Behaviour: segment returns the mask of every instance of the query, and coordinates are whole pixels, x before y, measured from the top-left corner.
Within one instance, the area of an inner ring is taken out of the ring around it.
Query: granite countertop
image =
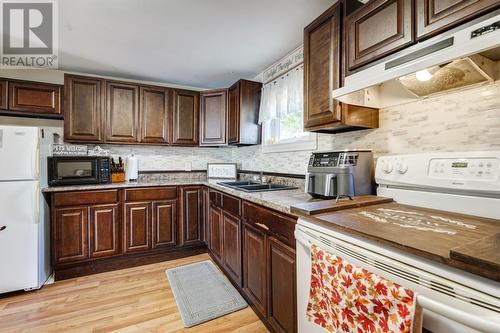
[[[182,185],[204,185],[217,190],[248,201],[288,214],[297,215],[291,212],[292,206],[302,203],[318,201],[318,199],[314,199],[300,188],[296,189],[262,192],[255,192],[251,193],[233,189],[217,184],[220,180],[188,179],[181,179],[175,179],[165,180],[159,179],[145,180],[133,183],[98,184],[94,185],[55,186],[43,188],[42,192],[47,193],[92,190],[119,189],[123,188],[146,187],[171,186]]]

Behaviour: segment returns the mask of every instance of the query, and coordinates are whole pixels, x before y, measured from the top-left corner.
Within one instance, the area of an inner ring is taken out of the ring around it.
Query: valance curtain
[[[262,91],[259,118],[259,123],[269,123],[275,120],[279,120],[291,114],[296,113],[303,113],[303,65],[300,65],[278,78],[264,85]]]

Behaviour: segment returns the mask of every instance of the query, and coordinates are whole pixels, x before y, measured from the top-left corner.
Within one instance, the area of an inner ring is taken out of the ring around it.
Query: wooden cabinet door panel
[[[347,17],[346,25],[347,29],[346,41],[348,70],[351,70],[361,66],[406,47],[414,42],[413,5],[413,0],[372,0],[364,6]]]
[[[171,111],[170,108],[170,90],[156,87],[140,87],[140,117],[141,121],[140,130],[140,141],[146,143],[169,143],[170,140],[169,119]]]
[[[210,236],[209,243],[209,247],[212,253],[217,260],[221,263],[222,255],[222,212],[220,208],[211,205],[209,209],[210,213],[209,224],[209,230],[210,228],[209,235]]]
[[[200,93],[200,145],[222,145],[227,144],[226,135],[227,102],[227,92],[226,88],[221,90],[217,90]]]
[[[8,108],[8,84],[7,80],[0,80],[0,109],[5,110]]]
[[[9,110],[14,111],[19,111],[37,113],[44,113],[57,115],[61,114],[61,87],[57,85],[42,83],[32,83],[11,81],[9,84]]]
[[[152,234],[153,238],[152,244],[153,248],[175,246],[177,238],[176,234],[177,228],[176,229],[177,221],[177,200],[169,200],[171,201],[157,202],[153,202],[153,209],[152,220],[153,230]]]
[[[209,226],[210,206],[209,191],[208,187],[204,187],[203,190],[203,224],[202,228],[203,232],[203,241],[208,247],[209,243]]]
[[[339,87],[341,75],[340,70],[341,66],[340,61],[341,15],[341,4],[335,4],[312,23],[304,29],[304,127],[307,129],[322,125],[326,125],[340,121],[340,109],[338,103],[331,98],[331,91]]]
[[[55,224],[54,228],[55,238],[54,246],[55,250],[55,263],[74,262],[84,260],[88,258],[88,207],[72,207],[70,208],[59,208],[55,210]]]
[[[150,215],[151,207],[151,203],[125,203],[125,237],[124,248],[125,252],[135,252],[146,251],[151,248],[151,237],[150,228],[151,220]]]
[[[96,258],[97,257],[104,257],[116,255],[120,252],[120,230],[118,204],[112,205],[94,206],[90,208],[90,257]]]
[[[65,75],[64,93],[65,97],[64,120],[64,132],[65,140],[72,141],[80,141],[101,142],[103,138],[101,130],[103,103],[103,87],[104,81],[99,79],[69,75]]]
[[[296,315],[296,255],[294,250],[272,237],[270,237],[268,242],[269,246],[269,257],[268,261],[269,279],[269,290],[268,319],[270,324],[274,327],[277,332],[297,332]]]
[[[245,225],[243,231],[243,244],[244,248],[243,253],[243,271],[244,275],[243,280],[243,289],[258,310],[263,316],[267,316],[267,252],[266,235],[258,230],[247,225]]]
[[[136,85],[117,82],[106,82],[106,98],[107,102],[106,115],[106,141],[113,142],[138,142],[138,130],[139,126],[138,109],[139,87]]]
[[[201,241],[201,219],[203,215],[202,206],[202,189],[198,186],[187,186],[181,188],[182,210],[182,226],[181,230],[182,236],[182,244],[189,245],[189,244],[198,243]]]
[[[241,220],[228,214],[223,211],[223,242],[222,257],[223,265],[228,273],[235,282],[240,286],[242,285],[242,267],[241,260],[242,256],[241,247]]]
[[[173,95],[173,144],[186,145],[198,145],[199,119],[199,93],[191,91],[181,90],[174,90]]]
[[[228,143],[239,143],[240,133],[240,86],[238,82],[228,89]]]
[[[416,16],[417,38],[421,39],[425,37],[429,37],[463,23],[500,6],[500,1],[496,0],[415,0],[416,6]]]

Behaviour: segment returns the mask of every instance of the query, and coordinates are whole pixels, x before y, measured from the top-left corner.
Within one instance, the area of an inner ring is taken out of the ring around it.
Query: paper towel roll
[[[138,179],[138,159],[132,155],[128,155],[126,161],[126,181],[137,181]]]

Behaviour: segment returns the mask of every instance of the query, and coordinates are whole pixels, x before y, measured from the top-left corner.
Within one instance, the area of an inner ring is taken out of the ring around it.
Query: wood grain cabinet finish
[[[228,89],[228,141],[229,144],[238,145],[255,145],[261,143],[261,127],[258,123],[261,92],[262,84],[258,82],[244,80],[240,80]]]
[[[8,107],[8,81],[6,80],[0,80],[0,109],[2,110],[6,110]]]
[[[414,37],[413,0],[372,0],[346,18],[346,43],[347,64],[348,70],[352,70],[388,55],[414,43]]]
[[[85,77],[70,75],[65,75],[64,94],[65,98],[64,119],[64,136],[66,141],[73,142],[102,142],[103,138],[102,131],[104,93],[103,95],[104,84],[103,80],[96,78]]]
[[[242,266],[241,227],[241,220],[223,211],[222,225],[223,223],[223,240],[222,259],[223,265],[226,269],[227,272],[233,280],[238,286],[242,286]]]
[[[209,191],[208,187],[204,186],[202,191],[203,195],[203,223],[202,227],[203,233],[203,241],[208,248],[209,244],[209,228],[210,206]]]
[[[339,103],[334,101],[331,97],[331,91],[340,87],[340,83],[341,75],[340,71],[341,65],[340,61],[341,31],[341,4],[335,4],[304,29],[304,123],[305,131],[320,126],[327,126],[341,120],[341,116]]]
[[[55,242],[53,242],[54,254],[54,260],[56,264],[68,262],[79,261],[87,259],[89,255],[88,244],[88,231],[89,227],[88,222],[88,207],[69,207],[67,208],[59,208],[55,209],[53,230]]]
[[[122,82],[106,81],[106,142],[134,143],[139,141],[139,86]]]
[[[9,81],[9,110],[22,112],[61,115],[61,86],[52,84],[20,81]]]
[[[139,111],[140,115],[140,143],[149,143],[166,144],[171,141],[170,119],[171,115],[171,90],[158,87],[150,87],[140,86],[140,107]]]
[[[90,207],[90,257],[93,258],[107,257],[116,255],[120,253],[120,231],[119,204],[114,204],[112,205],[103,205]]]
[[[173,139],[172,143],[177,145],[194,146],[198,145],[199,119],[199,93],[197,92],[176,89],[173,93]]]
[[[202,186],[185,186],[181,188],[181,198],[182,212],[181,217],[182,221],[181,235],[182,245],[199,244],[202,238],[201,229],[201,223],[203,215],[202,194]]]
[[[222,226],[222,209],[210,204],[209,213],[210,214],[209,221],[209,248],[212,254],[217,261],[222,265],[222,242],[223,238],[222,237],[223,233]]]
[[[297,332],[296,297],[296,255],[295,250],[285,245],[273,237],[268,238],[269,249],[268,268],[269,283],[268,287],[269,291],[268,304],[268,321],[276,332]]]
[[[177,200],[168,200],[170,201],[153,202],[152,207],[152,247],[154,248],[175,246],[177,243],[177,237],[176,233],[177,229]]]
[[[421,39],[432,36],[479,16],[500,6],[500,1],[496,0],[415,0],[416,10],[416,30],[417,38]]]
[[[145,203],[125,203],[125,222],[124,220],[125,233],[124,250],[126,253],[133,252],[140,252],[149,250],[151,247],[151,220],[150,216],[151,212],[151,203],[147,202]]]
[[[243,232],[243,289],[261,315],[265,317],[267,314],[267,249],[266,235],[262,232],[248,225],[244,225]]]
[[[227,89],[221,89],[217,90],[207,91],[200,93],[200,146],[219,146],[227,144],[226,124],[227,120]]]

